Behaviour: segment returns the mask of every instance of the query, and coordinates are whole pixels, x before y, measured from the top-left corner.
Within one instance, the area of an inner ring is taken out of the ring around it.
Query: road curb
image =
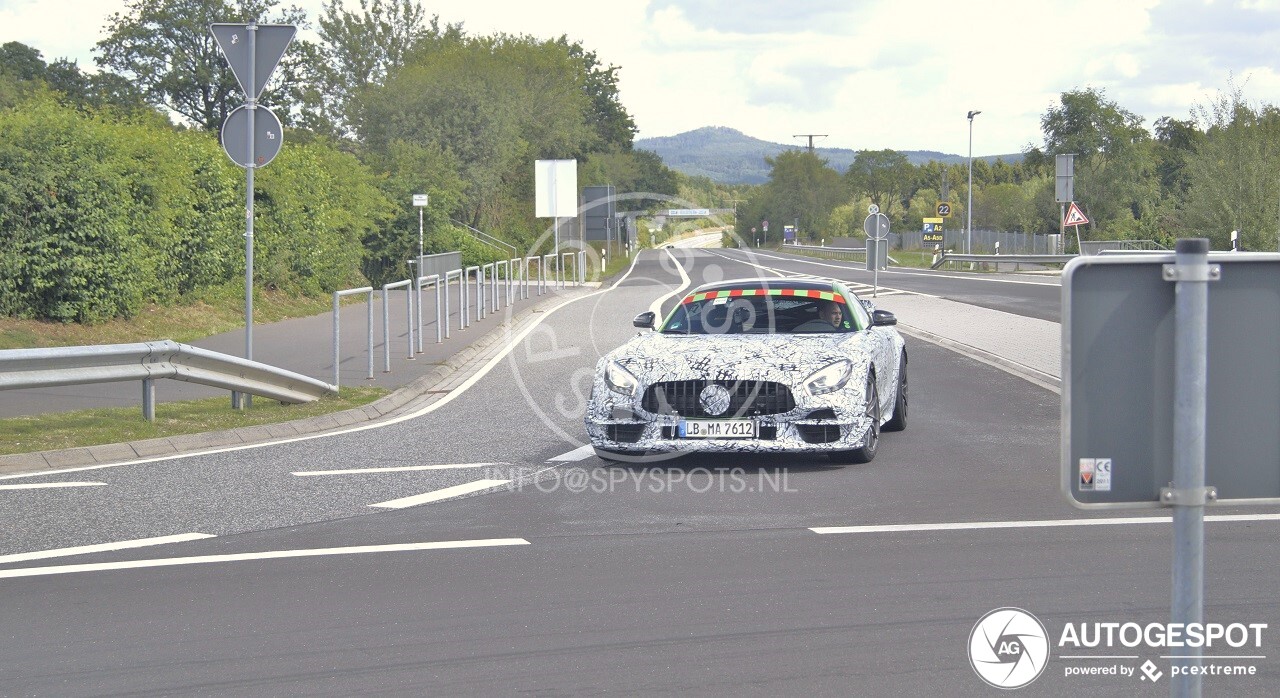
[[[290,421],[243,427],[221,431],[190,434],[128,442],[0,456],[0,475],[32,474],[50,470],[112,464],[137,459],[196,453],[217,448],[267,443],[277,440],[322,433],[363,423],[370,423],[427,406],[448,394],[440,388],[452,382],[461,383],[486,364],[500,339],[516,334],[515,330],[552,304],[574,299],[616,282],[616,278],[604,283],[589,283],[562,295],[545,298],[513,315],[438,365],[430,372],[376,401],[357,408]]]

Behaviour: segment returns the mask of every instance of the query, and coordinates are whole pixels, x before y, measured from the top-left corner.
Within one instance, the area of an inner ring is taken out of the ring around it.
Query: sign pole
[[[1199,238],[1178,240],[1175,248],[1176,264],[1165,267],[1165,278],[1175,281],[1175,355],[1173,473],[1172,488],[1163,493],[1173,508],[1173,554],[1171,622],[1175,624],[1202,623],[1203,615],[1204,511],[1210,492],[1205,488],[1207,375],[1208,240]],[[1201,666],[1201,648],[1189,646],[1178,654],[1188,655],[1174,661],[1174,666],[1186,668],[1172,678],[1171,694],[1177,698],[1201,695],[1201,677],[1190,670]]]
[[[247,93],[247,113],[248,117],[247,140],[247,150],[249,162],[246,168],[246,224],[245,245],[246,265],[245,288],[245,358],[249,360],[253,359],[253,262],[254,240],[254,179],[256,164],[253,160],[256,153],[255,145],[255,120],[257,108],[257,94]],[[255,85],[255,59],[257,26],[255,19],[250,19],[247,24],[248,34],[249,67],[248,84]],[[247,409],[251,406],[252,398],[250,394],[233,393],[233,406],[237,409]]]

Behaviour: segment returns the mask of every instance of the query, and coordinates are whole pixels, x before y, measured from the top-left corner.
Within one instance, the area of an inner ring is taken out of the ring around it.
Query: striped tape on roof
[[[682,304],[687,304],[708,299],[727,298],[750,296],[774,296],[810,298],[833,301],[842,304],[846,302],[843,296],[834,292],[800,289],[733,289],[690,294],[683,299]]]

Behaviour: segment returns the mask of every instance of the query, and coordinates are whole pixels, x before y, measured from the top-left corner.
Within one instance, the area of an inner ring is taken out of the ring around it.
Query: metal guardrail
[[[867,251],[865,247],[859,248],[849,248],[817,246],[785,244],[779,249],[784,252],[791,250],[795,250],[804,255],[837,260],[862,261],[866,260]],[[888,255],[888,261],[897,264],[897,260]]]
[[[795,250],[802,252],[807,255],[811,255],[833,259],[852,259],[855,257],[865,259],[867,253],[866,248],[838,248],[821,246],[797,245],[786,244],[781,249],[782,251]]]
[[[994,263],[1065,264],[1078,255],[1052,255],[1022,254],[1006,255],[964,254],[949,253],[944,251],[937,258],[930,267],[935,270],[947,262]]]
[[[167,378],[256,395],[289,403],[309,402],[336,391],[338,387],[313,378],[265,364],[167,340],[140,343],[46,348],[0,350],[0,390],[38,388],[139,380],[143,383],[142,406],[144,416],[149,422],[155,419],[155,380]]]

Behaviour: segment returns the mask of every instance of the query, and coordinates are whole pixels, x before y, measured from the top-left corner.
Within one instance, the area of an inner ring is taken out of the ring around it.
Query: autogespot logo
[[[1037,679],[1047,666],[1050,650],[1047,632],[1043,624],[1032,614],[1017,608],[1001,608],[989,612],[976,623],[970,635],[968,649],[971,666],[980,678],[993,687],[1004,689],[1015,689],[1028,685]]]

